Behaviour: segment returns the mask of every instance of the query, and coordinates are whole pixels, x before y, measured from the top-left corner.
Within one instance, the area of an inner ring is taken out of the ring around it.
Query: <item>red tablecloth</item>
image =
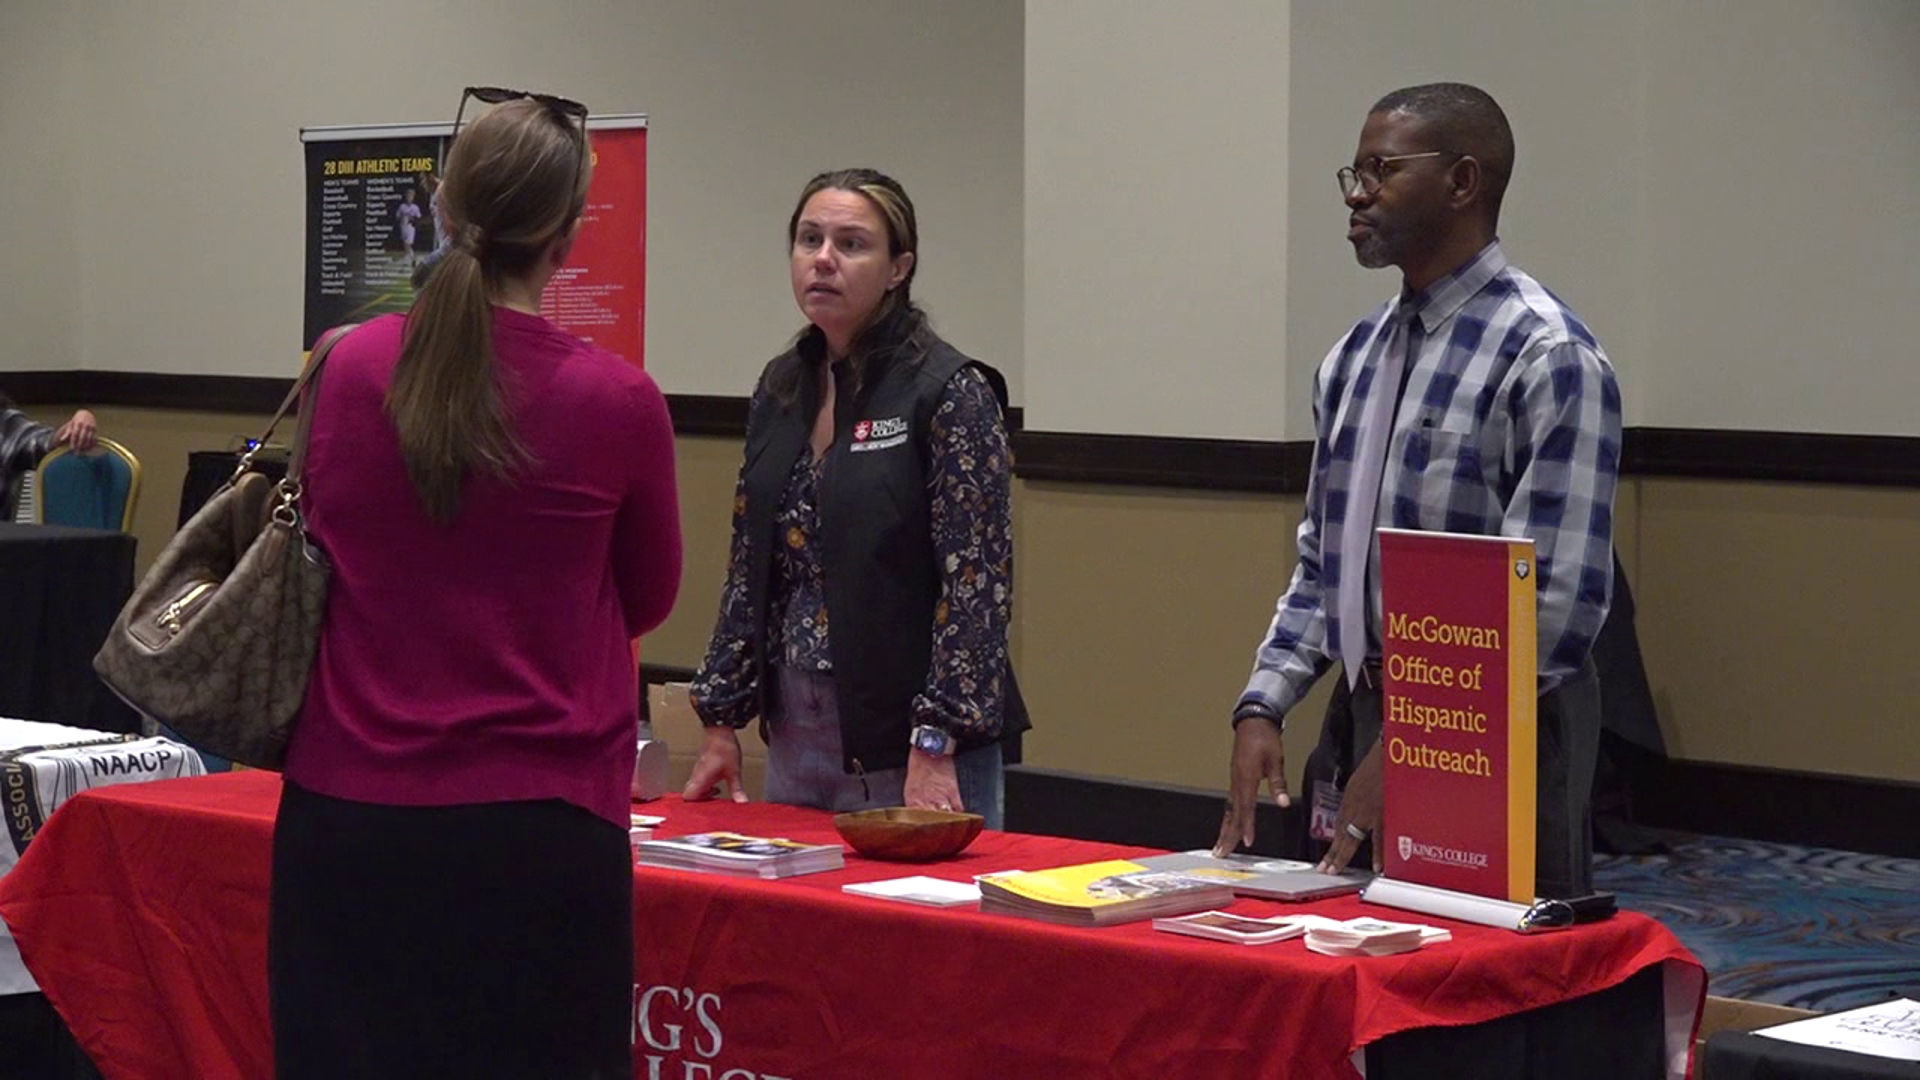
[[[919,872],[960,880],[991,870],[1032,869],[1141,853],[1143,849],[989,831],[957,859],[920,868],[849,855],[845,871],[776,882],[646,868],[636,870],[636,1077],[714,1080],[1013,1077],[1352,1077],[1355,1048],[1407,1028],[1475,1023],[1605,990],[1652,964],[1668,966],[1669,1025],[1689,1036],[1705,984],[1698,962],[1659,924],[1633,913],[1567,932],[1530,936],[1425,918],[1451,928],[1455,940],[1408,955],[1360,960],[1312,955],[1297,941],[1255,948],[1157,933],[1144,923],[1097,929],[1068,928],[968,910],[930,909],[843,894],[840,885]],[[0,886],[0,907],[37,979],[109,1080],[260,1080],[271,1075],[265,969],[270,837],[280,781],[271,773],[242,773],[89,792],[62,807]],[[685,804],[672,798],[646,807],[667,817],[662,837],[717,828],[815,841],[837,840],[827,813],[777,805]],[[1332,918],[1360,914],[1364,905],[1352,897],[1310,906]],[[1284,905],[1242,899],[1233,910],[1271,915]]]

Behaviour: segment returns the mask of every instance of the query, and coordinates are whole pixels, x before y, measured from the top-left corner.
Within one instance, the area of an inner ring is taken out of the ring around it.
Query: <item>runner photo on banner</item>
[[[303,351],[331,327],[406,310],[449,241],[438,218],[436,195],[453,131],[449,123],[302,128],[306,162],[306,258]],[[587,121],[595,166],[580,233],[566,265],[554,277],[543,297],[542,314],[560,328],[644,367],[646,200],[646,116],[610,115]]]

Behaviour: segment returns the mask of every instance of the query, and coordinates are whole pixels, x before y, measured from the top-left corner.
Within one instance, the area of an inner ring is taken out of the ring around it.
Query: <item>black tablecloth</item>
[[[1481,1080],[1496,1077],[1553,1078],[1557,1080],[1621,1080],[1638,1077],[1653,1079],[1665,1076],[1663,970],[1655,964],[1617,986],[1580,998],[1465,1027],[1412,1029],[1366,1046],[1366,1080]],[[1709,1072],[1706,1080],[1722,1080]]]
[[[238,466],[240,454],[226,451],[194,451],[189,454],[188,471],[183,485],[178,525],[183,526],[233,474]],[[286,463],[284,452],[272,450],[257,456],[253,464],[254,469],[276,481],[285,475]]]
[[[1783,1041],[1746,1032],[1726,1031],[1709,1037],[1700,1065],[1705,1080],[1915,1080],[1920,1077],[1920,1062],[1911,1062]]]
[[[139,717],[100,682],[90,663],[133,588],[135,541],[130,534],[73,527],[0,523],[0,716],[118,732],[136,732]]]
[[[101,1076],[43,994],[0,995],[0,1078],[7,1080],[101,1080]]]

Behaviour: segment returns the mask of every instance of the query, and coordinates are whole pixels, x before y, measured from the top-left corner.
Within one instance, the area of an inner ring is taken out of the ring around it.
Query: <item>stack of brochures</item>
[[[652,838],[654,827],[664,822],[664,818],[652,815],[630,814],[629,845],[637,859],[640,844]]]
[[[1451,939],[1450,932],[1444,929],[1416,924],[1397,923],[1366,917],[1308,927],[1304,943],[1309,951],[1331,956],[1382,956],[1414,951],[1427,944]]]
[[[1152,925],[1157,930],[1186,935],[1250,945],[1259,945],[1288,940],[1305,934],[1313,923],[1335,924],[1336,920],[1310,915],[1255,918],[1213,910],[1194,914],[1169,918],[1156,918]]]
[[[647,839],[634,846],[638,865],[678,868],[773,879],[841,869],[844,865],[843,848],[836,844],[805,844],[783,838],[760,837],[727,832],[707,832],[670,839]]]
[[[980,911],[1012,914],[1073,925],[1101,925],[1189,913],[1223,906],[1232,901],[1232,885],[1219,879],[1199,877],[1178,871],[1157,870],[1127,860],[1111,860],[1032,872],[983,875],[979,880],[981,896]]]

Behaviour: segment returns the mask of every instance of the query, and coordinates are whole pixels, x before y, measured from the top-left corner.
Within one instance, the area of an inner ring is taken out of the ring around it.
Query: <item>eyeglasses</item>
[[[1342,199],[1350,197],[1357,183],[1367,195],[1376,194],[1392,171],[1387,167],[1397,162],[1445,156],[1458,157],[1466,156],[1460,152],[1442,150],[1389,156],[1373,156],[1364,161],[1357,169],[1353,167],[1342,167],[1335,173]]]
[[[466,102],[470,98],[476,99],[485,104],[496,105],[515,100],[530,99],[552,110],[563,117],[578,122],[583,128],[590,112],[584,104],[567,98],[541,93],[498,87],[483,87],[469,86],[464,89],[454,124],[454,135],[458,134]]]

